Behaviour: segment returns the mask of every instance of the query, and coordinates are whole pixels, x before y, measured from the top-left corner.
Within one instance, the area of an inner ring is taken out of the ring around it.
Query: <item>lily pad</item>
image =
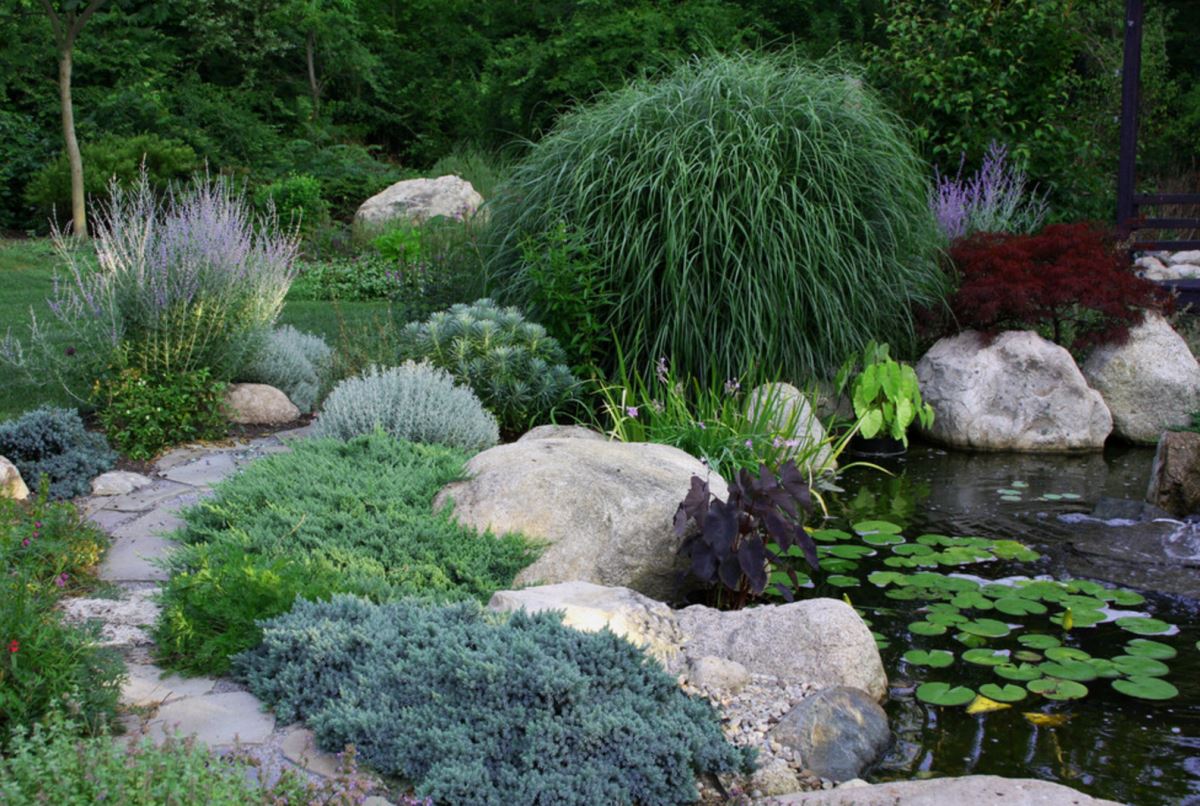
[[[1028,487],[1028,483],[1023,481],[1017,480],[1010,483],[1010,487],[1019,489]]]
[[[1119,692],[1137,698],[1149,700],[1166,700],[1176,697],[1179,693],[1177,688],[1168,682],[1155,677],[1132,677],[1125,679],[1117,679],[1112,681],[1113,688]]]
[[[907,575],[898,572],[886,571],[877,571],[868,575],[867,579],[870,583],[880,587],[886,587],[890,584],[903,585],[907,583]]]
[[[1087,687],[1081,683],[1066,679],[1052,678],[1042,678],[1028,683],[1027,687],[1029,691],[1040,694],[1048,699],[1055,700],[1070,700],[1083,698],[1089,693]]]
[[[850,544],[839,544],[835,545],[820,547],[819,552],[826,555],[852,560],[857,559],[874,554],[874,550],[866,546]]]
[[[900,587],[898,588],[891,588],[885,591],[885,596],[892,599],[900,601],[909,601],[918,599],[921,595],[920,591],[911,587]]]
[[[905,543],[905,538],[901,535],[897,534],[879,533],[873,533],[871,534],[863,535],[862,539],[865,543],[876,546],[893,545]]]
[[[856,587],[860,585],[859,579],[855,577],[839,574],[832,574],[826,578],[826,582],[833,586],[842,588],[851,587]]]
[[[1018,665],[1008,664],[1000,666],[994,667],[993,671],[999,676],[1006,679],[1018,681],[1029,681],[1036,680],[1044,676],[1039,667],[1024,663]]]
[[[1122,655],[1112,658],[1112,662],[1121,673],[1130,677],[1160,677],[1168,674],[1170,670],[1168,666],[1160,661],[1146,656]]]
[[[1056,637],[1044,634],[1027,634],[1016,637],[1019,644],[1032,649],[1046,649],[1059,646],[1062,642]]]
[[[974,699],[968,706],[966,710],[967,714],[972,715],[982,714],[1011,708],[1011,704],[1001,702],[994,700],[982,695],[977,695]]]
[[[1158,619],[1147,617],[1123,617],[1116,620],[1116,625],[1130,632],[1141,635],[1149,635],[1166,633],[1172,629],[1172,625]]]
[[[996,685],[998,684],[988,683],[979,687],[979,693],[983,696],[996,701],[1006,703],[1013,703],[1022,700],[1026,697],[1026,691],[1024,687],[1013,684]]]
[[[1043,660],[1043,656],[1037,652],[1030,650],[1019,650],[1013,653],[1013,658],[1017,660],[1036,663]]]
[[[1097,610],[1076,610],[1070,609],[1056,614],[1050,617],[1051,622],[1063,626],[1065,630],[1068,626],[1064,623],[1068,612],[1070,613],[1070,628],[1083,627],[1090,627],[1104,621],[1106,617],[1105,614]]]
[[[1125,607],[1130,606],[1137,606],[1145,603],[1145,597],[1136,592],[1126,589],[1116,589],[1110,595],[1105,597],[1115,604]]]
[[[968,619],[960,613],[954,612],[945,612],[940,611],[936,612],[930,612],[926,614],[925,619],[930,622],[937,624],[942,624],[948,626],[960,624],[966,622]]]
[[[1046,606],[1035,600],[1018,597],[996,599],[994,605],[996,610],[1007,615],[1018,616],[1034,614],[1039,615],[1047,612]]]
[[[928,682],[916,687],[916,697],[923,702],[935,705],[950,707],[964,705],[973,700],[976,693],[970,688],[963,686],[952,686],[948,683],[942,682]]]
[[[998,666],[1008,664],[1010,661],[1008,654],[999,652],[985,648],[976,648],[965,651],[962,655],[963,660],[974,664],[986,666]]]
[[[832,557],[824,557],[819,560],[819,567],[824,571],[828,573],[844,573],[854,571],[858,569],[858,565],[855,561],[847,559]]]
[[[1069,660],[1058,662],[1044,662],[1039,667],[1044,675],[1058,679],[1082,682],[1094,680],[1098,675],[1096,668],[1086,661]]]
[[[852,526],[853,530],[860,535],[865,535],[874,533],[885,534],[898,534],[902,531],[902,527],[891,522],[879,520],[870,520],[857,523]]]
[[[815,541],[822,542],[835,542],[841,540],[847,540],[853,537],[850,533],[836,529],[821,529],[811,532],[811,536]]]
[[[920,666],[928,666],[934,668],[944,668],[952,664],[954,659],[954,653],[944,650],[935,650],[927,651],[918,649],[905,652],[902,657],[908,663]]]
[[[990,610],[994,608],[993,601],[978,591],[966,591],[956,594],[951,600],[951,604],[962,609]]]
[[[945,634],[948,626],[927,621],[914,621],[908,625],[909,631],[917,635],[930,636],[936,636]]]
[[[983,618],[967,622],[959,626],[961,630],[969,634],[987,638],[995,638],[1007,636],[1010,632],[1009,628],[1005,623],[992,619]]]
[[[1175,657],[1177,653],[1175,648],[1167,644],[1147,639],[1131,639],[1124,648],[1127,654],[1147,657],[1162,660],[1167,660]]]
[[[907,556],[930,555],[935,553],[936,550],[927,545],[918,543],[907,543],[900,545],[895,545],[892,549],[893,553],[899,555]]]
[[[1044,653],[1047,658],[1052,661],[1087,660],[1091,657],[1086,651],[1072,647],[1059,646],[1055,647],[1047,648]]]
[[[1086,661],[1096,672],[1098,677],[1109,679],[1122,676],[1122,673],[1111,660],[1100,658],[1092,658]]]
[[[969,634],[965,632],[958,632],[953,636],[955,640],[970,648],[979,648],[988,645],[988,639],[977,635]]]

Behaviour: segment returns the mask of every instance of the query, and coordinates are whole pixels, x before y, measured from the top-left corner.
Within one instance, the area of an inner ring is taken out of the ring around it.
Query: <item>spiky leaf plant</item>
[[[689,61],[661,80],[638,82],[564,116],[553,132],[531,149],[490,203],[494,238],[489,259],[490,289],[537,317],[539,293],[522,258],[521,243],[544,236],[564,221],[585,243],[613,294],[605,302],[604,318],[634,366],[651,367],[658,356],[669,355],[684,374],[737,377],[751,361],[774,368],[788,380],[831,369],[874,337],[901,346],[912,337],[912,307],[939,299],[945,280],[934,259],[938,232],[927,203],[930,185],[900,123],[855,75],[832,65],[803,62],[788,54],[715,56]]]

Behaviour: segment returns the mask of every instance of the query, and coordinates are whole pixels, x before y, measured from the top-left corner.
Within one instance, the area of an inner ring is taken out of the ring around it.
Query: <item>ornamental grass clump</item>
[[[113,183],[110,200],[93,210],[94,241],[85,247],[55,229],[54,242],[67,271],[57,278],[49,301],[50,321],[31,318],[29,350],[9,333],[0,353],[10,363],[57,378],[81,400],[96,381],[129,368],[154,378],[207,369],[215,381],[230,381],[248,360],[277,317],[295,273],[296,236],[280,232],[273,217],[255,219],[243,197],[224,178],[199,180],[158,200],[144,172],[131,190]]]
[[[670,355],[682,375],[730,377],[750,365],[773,367],[783,378],[800,379],[835,368],[872,338],[904,343],[913,337],[912,306],[934,302],[946,287],[935,257],[938,233],[928,205],[929,185],[903,126],[856,76],[831,65],[802,62],[789,55],[714,56],[690,61],[658,81],[640,81],[566,115],[512,172],[489,205],[495,241],[491,246],[489,272],[492,291],[538,318],[547,318],[538,301],[548,298],[529,270],[521,245],[546,240],[565,224],[586,250],[608,294],[598,299],[604,330],[630,349],[625,359],[633,366],[651,366],[660,355]]]
[[[379,605],[351,596],[338,596],[327,602],[298,602],[290,613],[265,623],[263,646],[236,659],[235,670],[283,721],[305,720],[324,749],[353,744],[367,763],[380,772],[413,781],[417,794],[446,804],[553,804],[564,806],[619,804],[662,806],[696,802],[698,775],[749,771],[754,751],[733,747],[725,737],[712,704],[686,695],[658,663],[612,632],[587,633],[564,626],[558,613],[490,615],[477,604],[438,606],[406,599]]]

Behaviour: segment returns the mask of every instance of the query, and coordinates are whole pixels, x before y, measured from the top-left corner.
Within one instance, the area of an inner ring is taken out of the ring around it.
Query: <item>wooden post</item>
[[[1122,106],[1117,196],[1116,225],[1122,237],[1129,237],[1137,210],[1134,200],[1135,189],[1141,55],[1143,12],[1143,0],[1126,0],[1124,54],[1122,77]]]

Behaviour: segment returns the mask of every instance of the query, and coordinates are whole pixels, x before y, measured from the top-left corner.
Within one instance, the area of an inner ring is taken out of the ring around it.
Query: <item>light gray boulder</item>
[[[16,466],[5,457],[0,456],[0,498],[9,498],[19,500],[26,500],[29,496],[29,490]]]
[[[789,383],[768,383],[756,387],[750,394],[747,412],[752,419],[757,419],[763,407],[771,406],[771,415],[768,420],[769,426],[775,437],[783,442],[783,458],[796,460],[802,468],[820,468],[828,465],[831,470],[837,467],[836,461],[832,459],[832,450],[825,443],[826,431],[805,394]],[[802,459],[809,453],[813,454],[807,462]]]
[[[564,425],[544,424],[531,429],[518,438],[517,442],[526,442],[544,439],[558,438],[563,439],[571,438],[598,441],[607,441],[608,437],[591,429],[575,425]]]
[[[990,451],[1045,452],[1078,452],[1100,450],[1112,429],[1112,417],[1099,392],[1090,387],[1068,351],[1029,331],[1005,331],[989,342],[973,330],[938,341],[918,363],[916,370],[923,398],[936,412],[932,428],[922,430],[927,437],[952,447]]]
[[[1122,344],[1102,345],[1094,349],[1081,368],[1088,384],[1101,394],[1112,416],[1115,434],[1135,443],[1155,444],[1163,432],[1177,426],[1187,425],[1193,412],[1200,410],[1200,367],[1183,338],[1159,314],[1148,314],[1143,322],[1131,330],[1127,341]]]
[[[574,438],[548,438],[501,445],[477,454],[467,463],[468,480],[448,485],[434,502],[437,508],[453,498],[456,520],[481,532],[489,530],[497,534],[517,532],[546,545],[540,557],[516,577],[517,585],[544,584],[581,580],[603,585],[628,587],[658,599],[669,599],[679,592],[680,574],[687,566],[677,550],[681,540],[673,533],[673,516],[689,489],[692,476],[709,477],[712,493],[723,499],[728,495],[726,483],[692,456],[671,446],[648,443],[626,443]]]
[[[940,806],[959,806],[993,804],[1008,806],[1122,806],[1117,802],[1095,798],[1063,785],[1035,779],[1012,779],[988,775],[975,775],[864,785],[860,782],[851,782],[830,790],[792,793],[773,800],[775,806]]]
[[[435,178],[419,178],[397,182],[362,203],[355,214],[354,225],[358,229],[378,230],[395,221],[407,221],[418,224],[437,216],[463,220],[473,216],[484,201],[468,181],[452,174]]]
[[[232,423],[254,425],[277,425],[296,421],[300,416],[300,411],[281,390],[265,384],[249,383],[236,383],[230,385],[226,391],[225,404],[228,418]]]

